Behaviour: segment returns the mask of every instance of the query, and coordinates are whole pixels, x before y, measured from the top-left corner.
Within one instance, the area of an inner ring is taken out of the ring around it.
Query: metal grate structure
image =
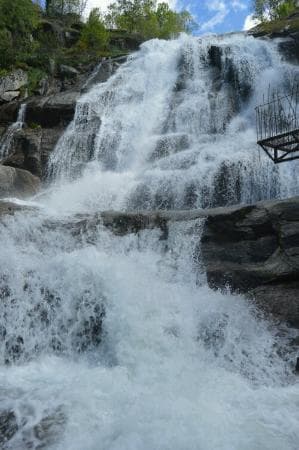
[[[268,101],[257,107],[256,108],[257,142],[274,162],[277,163],[299,159],[299,82],[295,82],[289,95],[281,97],[278,93],[269,91],[268,96]]]

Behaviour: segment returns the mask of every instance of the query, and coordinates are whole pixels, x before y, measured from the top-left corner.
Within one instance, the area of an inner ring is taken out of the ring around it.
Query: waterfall
[[[130,174],[135,183],[132,192],[127,194],[127,208],[140,209],[200,207],[253,202],[263,199],[292,195],[298,192],[298,182],[288,168],[275,166],[256,146],[254,107],[263,101],[263,95],[268,92],[269,86],[282,94],[288,91],[299,68],[282,60],[274,42],[263,41],[241,35],[236,35],[222,38],[213,37],[199,39],[183,37],[179,40],[166,42],[155,40],[143,45],[141,51],[133,55],[107,83],[98,84],[78,100],[74,120],[59,142],[50,160],[49,173],[52,178],[67,179],[79,177],[97,161],[102,173]]]
[[[22,103],[20,107],[18,113],[16,121],[12,124],[9,127],[2,137],[0,141],[0,160],[8,156],[10,151],[14,136],[16,132],[23,128],[25,120],[26,110],[26,104]]]
[[[78,233],[72,224],[88,220],[91,213],[106,210],[189,208],[286,196],[299,191],[296,163],[277,168],[255,147],[254,108],[270,85],[286,91],[297,68],[281,60],[274,43],[240,35],[200,38],[182,36],[179,40],[146,42],[107,82],[97,84],[78,101],[74,120],[59,141],[49,163],[50,188],[29,202],[30,209],[5,218],[0,224],[0,420],[6,425],[0,428],[0,443],[4,449],[107,450],[294,450],[298,448],[298,388],[290,363],[293,358],[288,346],[291,331],[278,328],[264,318],[241,296],[209,290],[201,268],[199,245],[203,222],[199,220],[171,224],[166,240],[158,229],[120,236],[106,229],[100,221],[94,223],[92,232]]]

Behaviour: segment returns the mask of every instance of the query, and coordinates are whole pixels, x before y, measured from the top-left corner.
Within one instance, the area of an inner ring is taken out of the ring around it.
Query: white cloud
[[[232,0],[231,3],[231,5],[234,11],[243,11],[247,9],[247,4],[240,0]]]
[[[224,1],[220,0],[212,0],[211,2],[207,2],[206,5],[207,7],[210,11],[215,13],[213,17],[209,20],[203,24],[201,26],[201,31],[205,32],[210,31],[217,25],[223,23],[229,12],[229,9]]]
[[[260,21],[259,20],[254,18],[252,14],[250,15],[248,15],[245,19],[244,25],[243,27],[243,31],[245,31],[249,30],[260,23]]]

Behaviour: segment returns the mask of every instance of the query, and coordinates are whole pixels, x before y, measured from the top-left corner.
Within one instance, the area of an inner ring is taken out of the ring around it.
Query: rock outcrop
[[[12,167],[0,166],[0,197],[6,197],[15,196],[23,198],[35,194],[38,190],[40,186],[40,179],[29,172],[25,170],[17,169]]]
[[[0,103],[10,102],[18,98],[21,93],[21,89],[27,85],[28,81],[28,76],[26,72],[20,69],[14,71],[10,74],[6,76],[0,78]]]
[[[73,119],[76,107],[76,103],[82,92],[89,90],[94,84],[106,81],[127,58],[125,57],[104,58],[94,70],[90,66],[80,73],[70,66],[62,65],[58,68],[62,84],[53,86],[49,80],[44,80],[40,95],[31,96],[26,102],[26,110],[24,127],[16,133],[12,142],[9,155],[0,162],[4,165],[26,170],[44,180],[47,175],[47,163],[50,155],[67,126]],[[16,121],[20,104],[17,100],[0,105],[0,137],[11,124]]]
[[[75,110],[76,102],[80,95],[80,92],[76,91],[68,91],[44,97],[32,97],[27,103],[26,118],[26,122],[37,124],[43,127],[51,128],[57,126],[66,126],[73,118]]]
[[[41,152],[42,129],[39,127],[35,129],[25,128],[27,129],[21,129],[14,137],[13,149],[15,151],[1,162],[4,165],[26,170],[39,177],[42,175]]]
[[[255,205],[236,208],[225,208],[222,213],[207,217],[201,240],[201,252],[209,285],[213,288],[229,288],[235,291],[247,293],[267,312],[294,325],[299,325],[299,197],[295,197],[290,199],[260,202]]]
[[[19,212],[27,210],[32,210],[32,208],[28,206],[18,204],[11,202],[0,200],[0,221],[7,216],[11,216],[13,215],[17,212]]]

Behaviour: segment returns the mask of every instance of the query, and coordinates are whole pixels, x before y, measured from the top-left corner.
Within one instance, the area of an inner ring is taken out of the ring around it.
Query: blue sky
[[[247,27],[250,25],[249,18],[252,12],[252,0],[182,0],[177,6],[187,8],[195,17],[197,22],[199,25],[199,33],[209,33],[211,32],[218,33],[237,31],[243,30],[246,20]]]

